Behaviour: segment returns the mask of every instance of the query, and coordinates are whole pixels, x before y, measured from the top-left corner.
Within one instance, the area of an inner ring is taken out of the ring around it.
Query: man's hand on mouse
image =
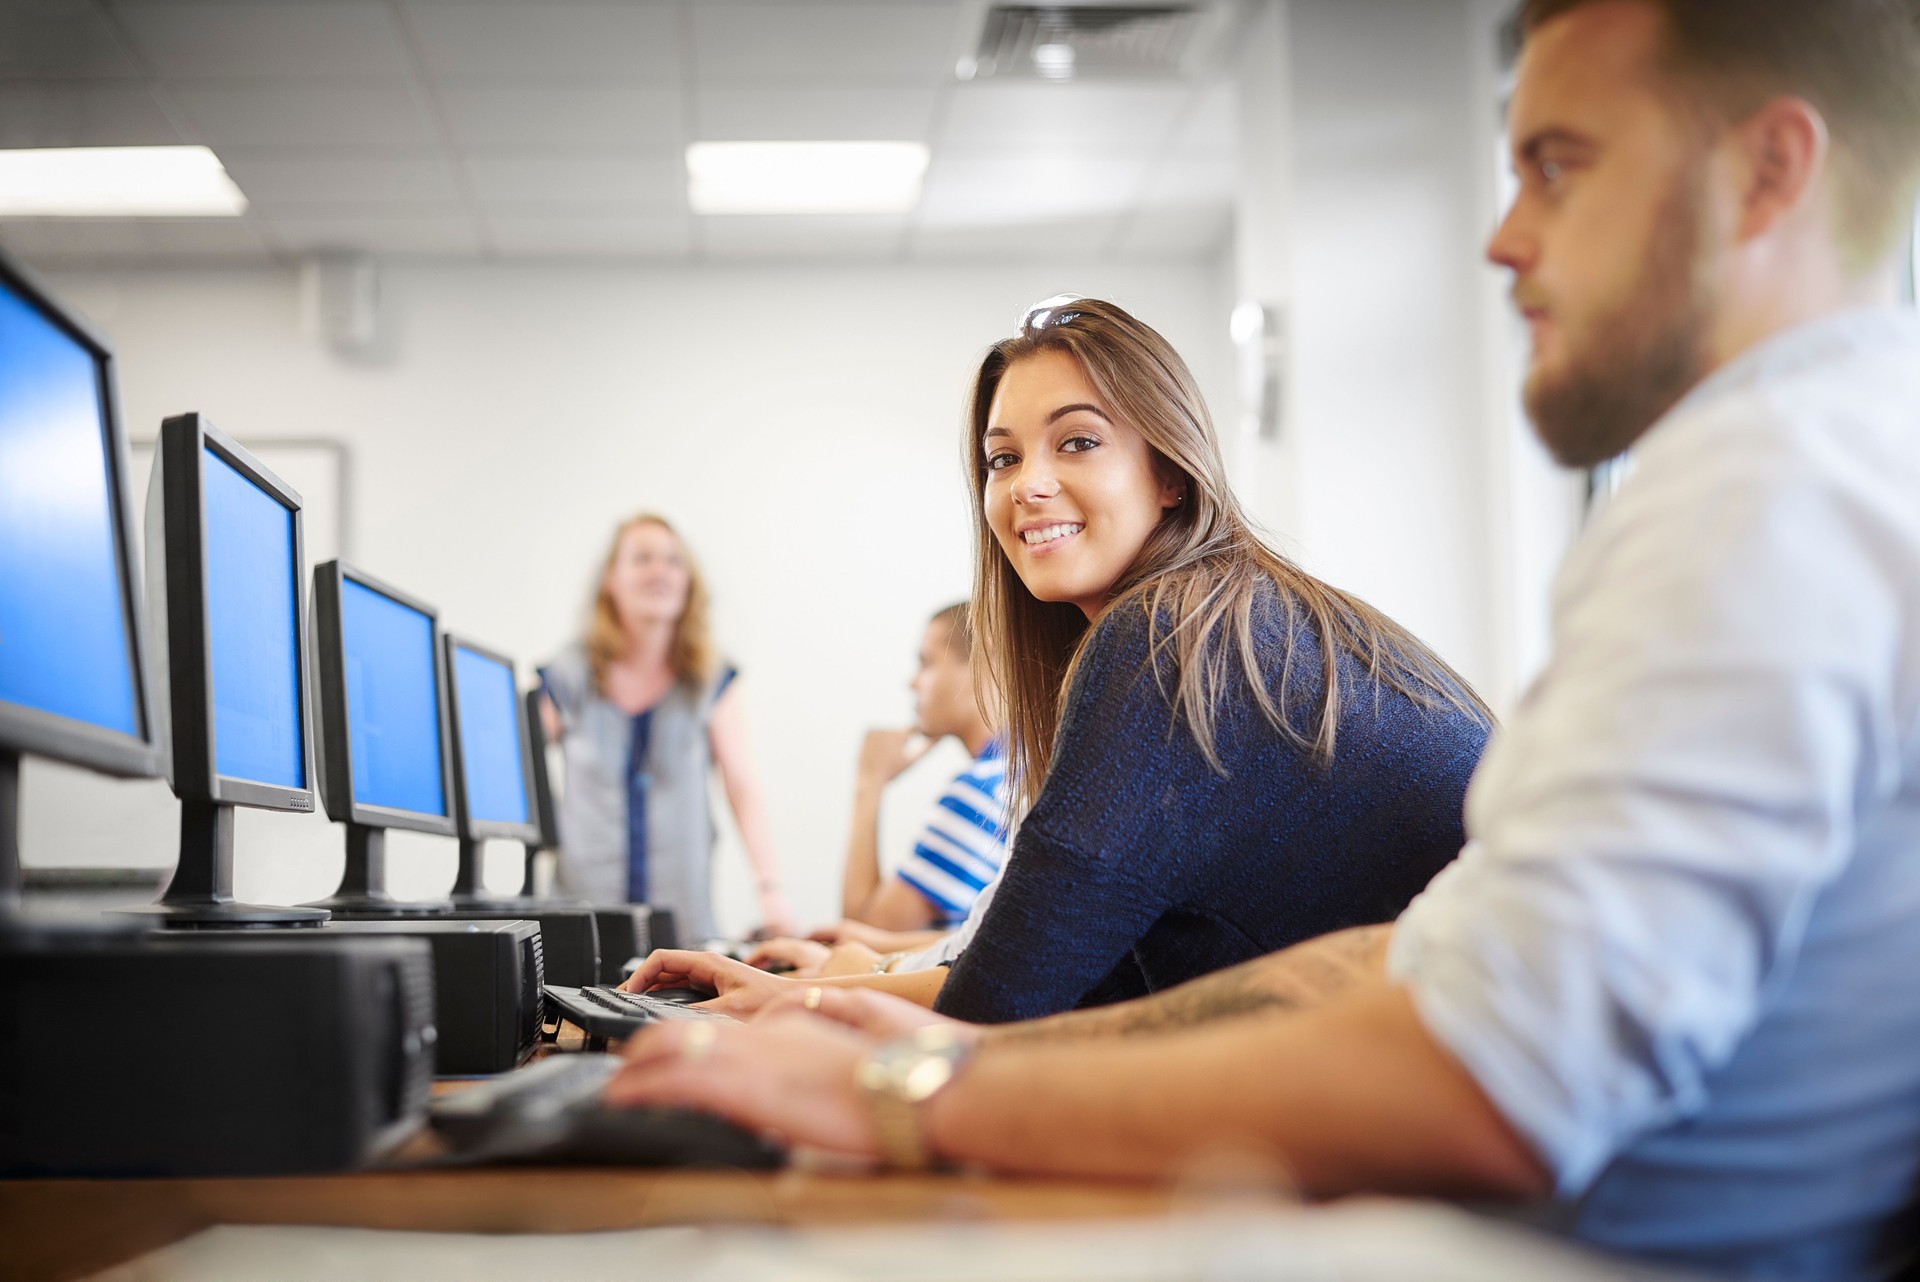
[[[855,1067],[874,1044],[871,1039],[845,1024],[803,1013],[778,1015],[746,1026],[662,1020],[629,1038],[623,1049],[626,1062],[604,1089],[604,1099],[615,1107],[648,1105],[686,1107],[716,1114],[757,1131],[776,1133],[787,1142],[870,1159],[878,1153],[869,1107],[855,1078]]]
[[[655,950],[620,987],[627,991],[644,992],[650,989],[689,987],[711,991],[717,996],[698,1006],[744,1019],[797,982],[776,976],[715,953],[685,950]]]

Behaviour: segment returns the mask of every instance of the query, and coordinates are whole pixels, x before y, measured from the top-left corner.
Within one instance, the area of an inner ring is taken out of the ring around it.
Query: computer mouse
[[[693,1004],[711,1000],[717,996],[716,992],[690,987],[668,987],[647,990],[646,996],[675,1004]]]

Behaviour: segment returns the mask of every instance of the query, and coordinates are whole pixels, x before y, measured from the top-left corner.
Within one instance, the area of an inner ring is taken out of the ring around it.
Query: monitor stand
[[[0,750],[0,941],[11,947],[32,947],[53,944],[65,946],[88,939],[121,939],[147,931],[146,923],[122,920],[103,913],[96,917],[67,917],[29,913],[24,906],[24,880],[19,847],[19,797],[20,753]]]
[[[0,925],[9,925],[20,915],[23,880],[19,852],[19,787],[20,757],[17,752],[0,752]]]
[[[386,890],[385,829],[349,822],[344,825],[346,832],[346,860],[341,883],[333,895],[305,906],[343,913],[351,913],[363,919],[370,916],[417,917],[432,916],[446,912],[451,906],[448,900],[406,902],[397,900]]]
[[[460,838],[458,867],[451,895],[453,906],[465,909],[482,908],[519,909],[530,907],[537,903],[527,892],[531,877],[530,871],[523,876],[521,894],[514,896],[495,895],[486,891],[481,874],[481,841],[471,838]]]
[[[254,929],[319,926],[331,915],[324,909],[241,904],[233,899],[234,807],[228,803],[182,799],[180,858],[171,884],[156,904],[120,911],[155,918],[159,926],[182,929]]]
[[[523,868],[521,885],[517,893],[518,898],[530,900],[535,896],[535,875],[534,864],[536,858],[545,848],[532,843],[524,843]]]

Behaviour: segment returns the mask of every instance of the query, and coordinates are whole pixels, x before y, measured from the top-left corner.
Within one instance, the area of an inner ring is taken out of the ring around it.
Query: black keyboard
[[[544,989],[550,1016],[556,1014],[596,1037],[621,1039],[657,1020],[714,1020],[737,1022],[729,1015],[661,999],[644,993],[628,992],[613,988],[548,985]]]
[[[621,1065],[619,1056],[600,1054],[554,1054],[529,1066],[436,1098],[431,1105],[432,1124],[456,1156],[464,1160],[554,1164],[768,1168],[784,1164],[785,1152],[750,1132],[716,1116],[678,1109],[607,1107],[600,1099],[601,1090]]]

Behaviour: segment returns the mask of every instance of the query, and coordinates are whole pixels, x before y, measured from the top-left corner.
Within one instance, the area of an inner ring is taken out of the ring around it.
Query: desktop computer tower
[[[640,903],[608,906],[596,905],[590,910],[596,918],[599,942],[600,966],[599,983],[617,985],[624,979],[628,963],[658,948],[679,947],[672,912],[666,909],[654,909]]]
[[[410,938],[321,938],[322,932],[258,932],[250,944],[194,933],[113,936],[15,931],[0,935],[0,1151],[0,1176],[137,1177],[288,1175],[352,1170],[366,1165],[413,1134],[424,1123],[431,1083],[435,1020],[431,954],[425,944]]]
[[[522,903],[506,902],[440,909],[414,917],[397,918],[393,912],[330,905],[334,921],[455,920],[461,921],[523,919],[538,923],[547,983],[585,987],[601,982],[601,947],[594,911],[584,907],[536,902]]]
[[[329,922],[314,932],[322,936],[423,940],[431,949],[438,1035],[434,1050],[434,1074],[441,1076],[487,1074],[508,1071],[528,1059],[539,1040],[544,1009],[543,986],[545,982],[542,934],[536,922],[524,920],[424,918]]]

